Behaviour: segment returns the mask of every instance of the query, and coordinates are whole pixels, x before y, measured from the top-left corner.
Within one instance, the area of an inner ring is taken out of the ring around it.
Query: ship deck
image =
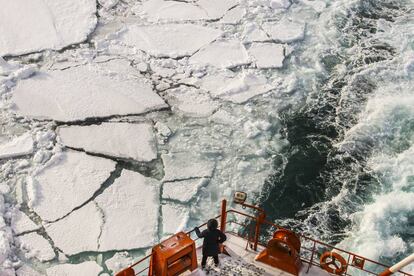
[[[261,246],[258,246],[258,251],[254,251],[247,246],[246,248],[247,241],[243,238],[239,237],[232,233],[226,233],[227,237],[227,241],[225,243],[226,249],[230,256],[220,254],[220,263],[219,267],[215,267],[210,257],[205,270],[199,268],[192,272],[188,272],[183,275],[196,276],[202,276],[207,275],[211,276],[222,275],[236,275],[257,276],[262,275],[269,276],[267,275],[278,276],[288,276],[292,274],[283,271],[260,262],[255,261],[255,256],[265,248]],[[330,274],[316,266],[311,266],[308,272],[308,264],[304,263],[303,262],[300,276],[329,276]],[[201,246],[197,250],[198,263],[201,264]]]

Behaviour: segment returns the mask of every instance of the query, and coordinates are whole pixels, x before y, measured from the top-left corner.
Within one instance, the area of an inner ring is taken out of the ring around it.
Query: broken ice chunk
[[[264,30],[263,31],[259,25],[255,23],[249,22],[250,23],[246,23],[246,24],[243,31],[243,41],[247,43],[254,42],[261,42],[271,40]]]
[[[78,264],[61,264],[51,267],[46,270],[47,276],[98,276],[98,275],[102,270],[102,269],[96,262],[92,261],[88,261]]]
[[[271,0],[270,3],[271,8],[274,9],[286,9],[290,7],[292,3],[291,2],[290,0]]]
[[[170,99],[168,101],[170,105],[174,108],[175,107],[185,114],[189,116],[198,117],[205,117],[210,115],[218,108],[218,104],[210,98],[210,97],[207,93],[203,92],[198,89],[184,86],[179,87],[174,89],[169,90],[167,95]]]
[[[40,226],[36,225],[26,214],[21,211],[17,209],[16,209],[12,212],[11,225],[11,226],[15,234],[17,235],[25,232],[32,231],[36,230],[40,228]]]
[[[30,200],[29,205],[43,220],[52,221],[62,217],[70,212],[75,208],[86,202],[99,189],[101,185],[115,168],[115,162],[107,159],[91,156],[81,152],[72,151],[68,151],[58,154],[47,163],[44,168],[33,177],[33,181],[28,186],[28,191]]]
[[[99,196],[94,200],[102,210],[105,220],[99,242],[99,251],[135,249],[150,246],[155,242],[157,237],[159,194],[159,182],[135,172],[127,170],[123,170],[121,176]]]
[[[284,46],[280,44],[268,43],[253,43],[249,49],[249,54],[255,59],[257,68],[283,68],[283,62],[285,58],[285,50]]]
[[[45,224],[46,231],[53,241],[56,247],[63,251],[66,255],[73,255],[87,251],[98,251],[98,240],[103,222],[104,222],[101,212],[94,202],[90,202],[78,210],[74,211],[68,216],[56,222],[48,224]]]
[[[166,25],[142,26],[132,25],[128,26],[128,30],[123,35],[123,41],[127,44],[135,47],[156,57],[166,57],[177,58],[191,55],[205,45],[213,41],[223,33],[219,30],[202,26],[189,24],[168,24]]]
[[[162,154],[162,158],[164,166],[165,175],[163,179],[164,182],[177,180],[181,180],[194,178],[207,177],[211,177],[213,173],[215,166],[215,162],[207,159],[199,155],[194,155],[190,153],[184,152],[176,153]]]
[[[189,216],[189,211],[183,206],[175,205],[171,204],[161,205],[162,211],[162,215],[163,231],[164,235],[174,234],[185,229]]]
[[[21,156],[33,153],[33,141],[32,137],[30,133],[26,133],[4,144],[0,144],[0,159],[15,157]]]
[[[48,241],[40,235],[36,233],[30,233],[17,237],[20,244],[20,248],[24,251],[27,258],[36,258],[41,261],[49,261],[55,258],[55,254],[53,249]]]
[[[27,1],[23,0],[14,0],[12,1],[2,1],[0,12],[0,33],[2,34],[0,38],[0,56],[11,55],[18,55],[48,49],[52,49],[59,50],[66,46],[86,40],[88,35],[93,31],[97,22],[96,13],[96,0],[73,0],[71,1],[59,0],[48,1],[38,0]]]
[[[176,200],[181,202],[186,203],[196,196],[198,192],[202,187],[206,186],[209,182],[209,178],[199,178],[197,179],[190,179],[178,181],[167,182],[163,183],[162,196],[165,199],[169,199]]]
[[[133,257],[129,256],[128,252],[118,252],[113,255],[113,257],[105,261],[105,264],[109,270],[114,275],[118,272],[124,269],[130,265],[134,262]]]
[[[163,108],[167,106],[163,100],[152,90],[151,86],[143,81],[137,81],[129,79],[123,80],[117,80],[91,67],[85,66],[81,66],[61,71],[52,71],[40,73],[29,79],[19,82],[13,93],[12,100],[15,105],[15,111],[20,114],[31,117],[43,119],[51,119],[59,121],[71,121],[84,120],[88,118],[99,117],[105,117],[117,115],[139,114]]]
[[[305,35],[305,23],[294,22],[287,19],[283,19],[276,23],[272,22],[268,22],[264,23],[262,27],[266,33],[270,36],[273,41],[284,43],[289,43],[301,40],[303,40]]]
[[[202,87],[208,90],[212,96],[236,103],[243,103],[254,97],[268,92],[275,88],[275,85],[268,83],[267,78],[260,74],[250,71],[244,71],[235,78],[231,78],[228,76],[219,76],[213,75],[207,76],[204,80],[203,78]],[[218,85],[222,86],[215,89],[211,89]]]
[[[208,65],[220,68],[225,68],[237,66],[249,63],[248,55],[245,48],[241,42],[236,40],[230,40],[228,41],[218,41],[206,46],[199,51],[190,58],[189,61],[190,64],[195,64]]]
[[[146,162],[153,160],[157,157],[156,143],[151,125],[146,123],[139,124],[127,123],[103,123],[99,125],[63,127],[59,129],[59,134],[64,145],[69,147],[82,149],[88,152],[97,153],[109,156],[131,159]]]

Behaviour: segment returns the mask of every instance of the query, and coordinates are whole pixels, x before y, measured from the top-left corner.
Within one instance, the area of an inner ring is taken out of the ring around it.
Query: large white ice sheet
[[[26,133],[4,144],[0,144],[0,159],[5,158],[17,157],[20,156],[30,154],[33,152],[33,141],[32,137],[30,133]]]
[[[185,229],[187,221],[189,217],[189,212],[185,207],[181,205],[171,204],[162,205],[162,213],[163,235],[169,235],[174,234]]]
[[[48,49],[60,49],[71,44],[83,42],[94,29],[97,21],[96,14],[96,0],[73,0],[69,1],[61,0],[33,0],[29,1],[21,0],[0,0],[0,56],[9,55],[16,55]]]
[[[74,211],[68,216],[56,222],[48,224],[45,224],[45,228],[48,234],[54,242],[55,246],[68,255],[72,255],[87,251],[98,251],[98,239],[101,231],[101,227],[104,221],[101,212],[94,202],[90,202],[78,210]]]
[[[190,24],[168,24],[164,25],[143,26],[135,25],[128,26],[128,30],[123,34],[123,39],[126,44],[133,46],[154,56],[159,57],[170,57],[174,58],[178,57],[189,56],[205,45],[211,42],[220,36],[222,32],[216,29]]]
[[[79,264],[62,264],[51,267],[46,270],[47,274],[47,276],[97,276],[102,270],[102,268],[95,262],[91,261],[87,261]]]
[[[56,155],[40,172],[35,175],[28,187],[31,207],[43,220],[52,221],[57,219],[67,214],[75,208],[86,202],[98,190],[101,185],[115,168],[115,162],[107,159],[91,156],[81,152],[67,151]]]
[[[97,204],[101,209],[105,218],[105,222],[102,228],[99,244],[99,251],[135,249],[150,246],[156,241],[159,209],[159,183],[155,180],[129,170],[123,170],[121,176],[99,196],[95,200]]]
[[[97,153],[115,157],[131,159],[139,161],[151,161],[157,157],[156,143],[153,131],[152,125],[145,123],[140,124],[126,123],[103,123],[99,125],[63,127],[59,129],[59,134],[63,144],[69,147],[83,149],[88,152]]]
[[[16,112],[26,116],[43,119],[51,119],[59,121],[72,121],[83,120],[94,117],[105,117],[115,115],[119,115],[138,114],[166,107],[164,101],[152,90],[151,86],[143,81],[126,79],[122,81],[111,77],[94,67],[81,66],[61,71],[56,71],[42,72],[29,79],[19,82],[13,93],[12,101],[14,102]]]
[[[236,40],[230,40],[228,41],[218,41],[206,46],[192,56],[189,60],[190,64],[196,64],[207,65],[222,68],[234,67],[240,65],[247,64],[249,60],[248,55],[245,48],[241,42]]]

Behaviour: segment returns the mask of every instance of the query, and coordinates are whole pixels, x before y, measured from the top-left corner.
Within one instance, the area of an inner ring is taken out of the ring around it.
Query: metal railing
[[[312,266],[321,267],[319,260],[321,253],[328,251],[334,251],[342,256],[347,262],[346,270],[342,275],[350,276],[350,273],[357,273],[362,272],[366,275],[378,275],[385,269],[389,268],[389,266],[342,249],[336,247],[315,239],[299,234],[301,241],[301,253],[300,251],[301,260],[308,265],[307,273]],[[275,230],[284,228],[266,220],[260,220],[256,217],[251,215],[234,209],[231,209],[224,212],[226,218],[225,225],[233,224],[239,226],[239,233],[231,231],[227,231],[246,240],[247,243],[251,243],[251,249],[254,249],[254,244],[266,247],[266,244],[255,238],[260,236],[262,241],[272,239],[271,235],[265,236],[261,236],[260,233],[253,233],[253,230],[261,229],[260,225],[266,225]],[[232,214],[235,216],[241,216],[245,219],[249,220],[254,223],[243,223],[236,220],[227,220],[228,214]],[[135,267],[147,260],[151,257],[151,253],[128,267],[132,268]],[[414,276],[414,275],[400,270],[393,275]],[[148,270],[148,266],[139,271],[134,275],[145,275],[143,273]],[[194,230],[193,230],[186,232],[190,237]],[[207,223],[197,226],[200,228],[205,227]],[[218,219],[222,217],[222,214],[214,218]],[[198,241],[198,237],[197,237],[192,240]]]

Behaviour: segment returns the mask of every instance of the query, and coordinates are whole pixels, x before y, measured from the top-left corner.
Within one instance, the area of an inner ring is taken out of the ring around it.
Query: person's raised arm
[[[198,227],[195,227],[194,229],[196,234],[198,238],[203,238],[203,236]]]

